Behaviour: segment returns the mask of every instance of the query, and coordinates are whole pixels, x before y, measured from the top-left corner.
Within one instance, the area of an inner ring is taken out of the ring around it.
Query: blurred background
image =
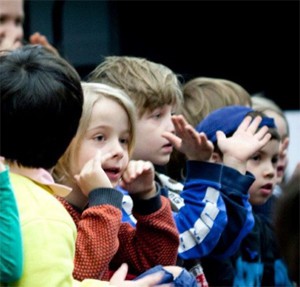
[[[166,65],[187,80],[193,77],[200,76],[220,77],[235,81],[244,87],[252,94],[262,92],[286,110],[299,109],[300,104],[299,93],[299,1],[113,1],[43,0],[25,1],[25,33],[29,35],[37,30],[47,36],[50,42],[59,49],[60,53],[73,64],[83,78],[109,54],[140,56]]]
[[[241,85],[251,94],[263,93],[267,97],[273,100],[285,111],[290,127],[289,163],[287,173],[289,178],[300,159],[299,147],[300,143],[299,52],[299,1],[113,1],[45,0],[25,0],[25,32],[27,36],[36,31],[42,32],[59,51],[77,70],[83,79],[108,55],[126,55],[144,57],[149,60],[164,64],[183,77],[186,82],[190,78],[202,76],[225,78],[236,82]]]

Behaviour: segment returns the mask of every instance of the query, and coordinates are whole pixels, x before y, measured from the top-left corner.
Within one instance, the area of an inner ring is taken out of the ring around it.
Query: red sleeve
[[[156,265],[175,265],[178,252],[179,240],[179,236],[172,213],[169,200],[161,195],[162,205],[160,209],[149,215],[140,215],[133,212],[133,214],[137,220],[136,229],[127,223],[122,223],[118,236],[120,244],[119,249],[112,261],[111,266],[115,271],[123,262],[127,262],[129,266],[129,273],[137,275]]]
[[[77,227],[78,235],[77,233],[75,259],[73,275],[75,279],[79,280],[88,279],[86,278],[107,280],[109,276],[108,270],[109,264],[119,247],[118,233],[120,228],[122,215],[120,210],[112,205],[105,204],[87,208],[82,214],[73,207],[64,199],[59,199],[63,204],[72,217]]]

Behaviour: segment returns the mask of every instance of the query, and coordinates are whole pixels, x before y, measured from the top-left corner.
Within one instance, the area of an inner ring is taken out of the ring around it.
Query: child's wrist
[[[157,192],[155,183],[153,181],[152,187],[149,189],[144,190],[144,191],[137,194],[134,194],[134,197],[140,199],[145,200],[155,197]]]
[[[223,164],[230,167],[235,169],[239,171],[240,173],[245,174],[246,172],[246,161],[238,159],[234,157],[227,155],[224,154],[223,157]]]

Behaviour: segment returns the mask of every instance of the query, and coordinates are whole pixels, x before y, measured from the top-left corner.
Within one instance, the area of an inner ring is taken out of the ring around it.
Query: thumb
[[[217,131],[216,133],[217,141],[219,141],[226,138],[226,136],[224,132],[222,131]]]
[[[110,280],[110,283],[114,284],[118,284],[124,281],[126,277],[128,270],[128,265],[125,263],[123,263],[119,268],[113,275]]]

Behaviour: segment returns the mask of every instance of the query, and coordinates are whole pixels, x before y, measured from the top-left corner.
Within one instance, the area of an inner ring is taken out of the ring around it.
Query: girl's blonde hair
[[[102,99],[107,98],[117,102],[125,111],[128,117],[129,125],[129,131],[130,135],[128,145],[128,152],[130,157],[134,148],[136,133],[136,117],[135,108],[133,103],[126,93],[119,89],[111,87],[105,84],[95,83],[88,83],[82,82],[81,84],[83,89],[84,97],[83,111],[76,134],[68,148],[61,158],[59,160],[53,171],[53,175],[56,181],[60,183],[73,186],[74,180],[71,171],[71,162],[75,159],[82,141],[86,133],[86,131],[90,123],[92,112],[94,105]]]

